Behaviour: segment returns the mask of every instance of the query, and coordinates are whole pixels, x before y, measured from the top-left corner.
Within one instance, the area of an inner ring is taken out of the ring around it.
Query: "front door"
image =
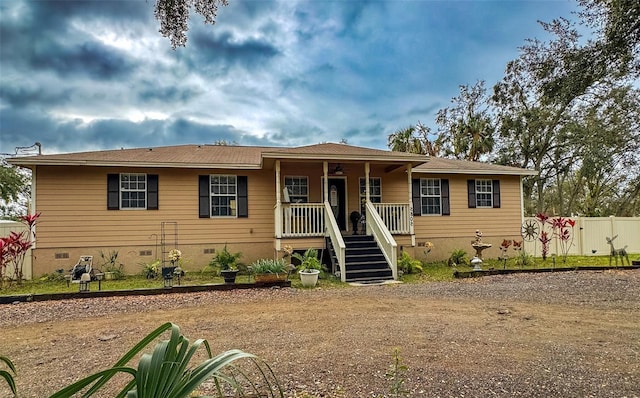
[[[343,178],[328,178],[329,194],[329,202],[339,227],[341,231],[347,231],[347,217],[346,188],[346,180]]]

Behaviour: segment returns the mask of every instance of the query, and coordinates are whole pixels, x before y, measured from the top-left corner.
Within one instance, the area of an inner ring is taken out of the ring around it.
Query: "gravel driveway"
[[[406,370],[403,387],[413,397],[640,397],[640,270],[597,272],[571,272],[494,276],[462,281],[306,290],[290,289],[245,290],[136,297],[103,298],[16,304],[0,306],[0,354],[12,358],[18,369],[17,383],[20,397],[44,397],[83,376],[110,366],[143,336],[168,320],[178,324],[187,338],[208,338],[214,352],[237,348],[259,355],[273,367],[288,397],[390,397],[390,382],[385,376],[397,347]],[[0,398],[9,392],[0,379]]]

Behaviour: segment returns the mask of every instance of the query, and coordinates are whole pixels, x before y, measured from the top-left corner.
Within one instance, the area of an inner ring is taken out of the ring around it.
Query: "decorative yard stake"
[[[508,249],[512,244],[512,240],[506,240],[505,238],[501,244],[500,248],[501,252],[501,255],[499,259],[503,261],[503,269],[506,269],[506,265],[508,257],[508,252],[507,254]]]
[[[620,249],[615,249],[613,242],[618,236],[617,234],[611,238],[607,237],[606,236],[606,240],[610,247],[609,266],[611,266],[611,258],[613,257],[615,259],[616,267],[618,264],[618,257],[620,257],[621,263],[624,267],[624,260],[626,257],[627,265],[631,265],[630,262],[627,251],[626,252],[627,245]]]
[[[574,237],[573,230],[575,225],[575,221],[571,219],[567,218],[560,217],[556,217],[551,220],[551,224],[553,229],[553,233],[559,241],[559,242],[563,257],[563,262],[566,262],[568,252],[573,244]]]
[[[552,218],[544,213],[539,213],[536,217],[540,225],[540,232],[537,238],[541,243],[542,249],[542,257],[545,262],[549,253],[549,245],[552,240],[552,236],[558,240],[563,257],[563,261],[565,262],[569,251],[573,244],[574,237],[573,232],[575,221],[569,218],[559,217]],[[551,226],[551,231],[547,231],[545,228],[546,224]]]
[[[518,262],[518,258],[521,266],[522,269],[524,265],[523,256],[525,255],[522,250],[524,241],[515,241],[514,239],[513,244],[513,249],[516,253],[517,260],[515,261]]]

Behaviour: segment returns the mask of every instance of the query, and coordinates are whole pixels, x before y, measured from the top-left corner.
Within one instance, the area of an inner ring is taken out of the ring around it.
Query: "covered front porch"
[[[274,161],[276,203],[274,207],[275,231],[275,247],[279,252],[284,244],[289,244],[297,250],[303,250],[309,247],[328,249],[331,254],[332,271],[338,273],[342,281],[357,280],[356,267],[362,268],[359,275],[364,275],[367,267],[379,266],[382,260],[389,271],[389,278],[397,279],[398,236],[408,237],[414,246],[415,240],[413,225],[411,172],[414,163],[403,161],[344,161],[328,160],[305,162],[278,159]],[[369,236],[375,247],[366,247],[364,242],[352,243],[350,237],[356,234]]]

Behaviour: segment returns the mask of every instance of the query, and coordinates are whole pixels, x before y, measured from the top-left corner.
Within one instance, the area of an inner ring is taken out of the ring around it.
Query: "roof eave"
[[[412,173],[433,174],[455,174],[478,175],[509,175],[530,176],[534,176],[538,175],[538,172],[534,170],[528,170],[524,169],[521,171],[495,170],[475,170],[453,169],[415,169]]]
[[[124,167],[147,168],[187,168],[210,169],[228,169],[258,170],[263,167],[258,164],[236,164],[224,163],[220,164],[208,163],[163,162],[116,162],[102,161],[80,160],[36,160],[32,158],[30,162],[25,158],[14,158],[6,160],[11,164],[26,167],[33,166],[82,166],[105,167]]]

